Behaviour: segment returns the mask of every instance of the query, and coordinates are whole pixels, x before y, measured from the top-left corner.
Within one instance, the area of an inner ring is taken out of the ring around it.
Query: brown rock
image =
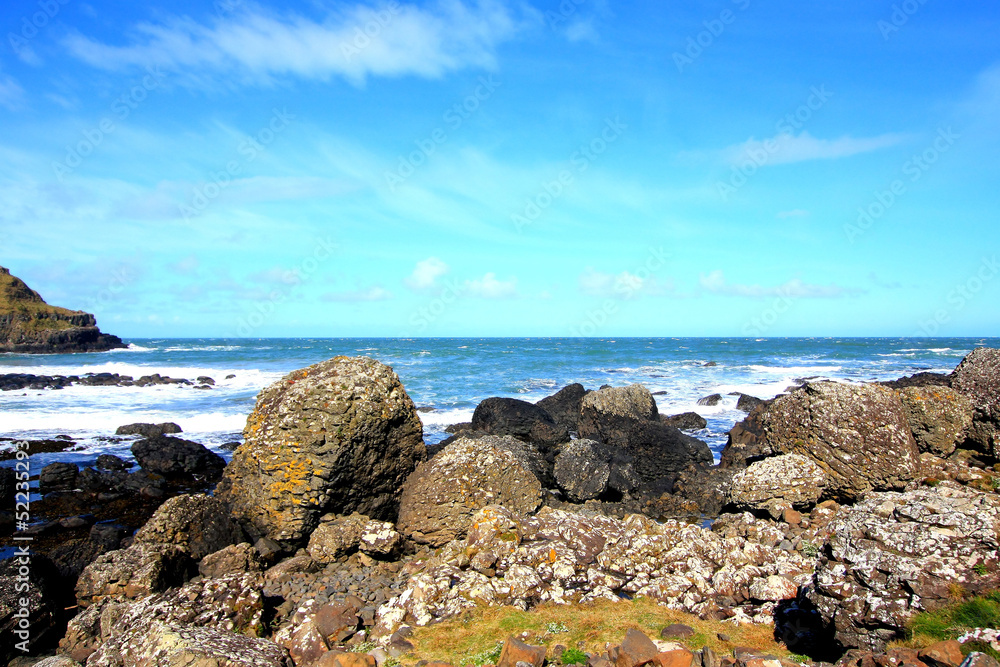
[[[900,390],[900,396],[907,420],[921,452],[928,452],[942,457],[950,455],[964,439],[973,421],[973,405],[969,398],[954,389],[938,386],[910,387]]]
[[[638,667],[651,661],[657,656],[659,652],[654,643],[642,632],[634,628],[628,630],[624,639],[618,650],[615,662],[615,667]],[[661,667],[682,667],[679,665],[664,665]]]
[[[354,635],[358,627],[359,619],[354,608],[348,605],[336,604],[329,604],[320,608],[315,614],[314,621],[319,632],[330,643],[340,643]]]
[[[662,629],[660,633],[661,638],[666,639],[682,638],[691,636],[695,633],[694,629],[687,625],[675,623],[667,626]]]
[[[162,544],[182,546],[195,561],[241,540],[242,533],[230,518],[227,508],[215,498],[204,494],[189,495],[185,494],[170,499],[161,505],[150,519],[135,535],[135,543]]]
[[[974,445],[996,458],[1000,458],[1000,349],[986,348],[977,348],[967,355],[951,375],[951,387],[969,398],[975,410],[972,425],[969,430],[969,439]]]
[[[961,645],[956,640],[949,640],[936,643],[924,649],[919,652],[919,659],[932,667],[959,667],[962,663],[964,659],[961,650]]]
[[[544,664],[546,653],[545,647],[531,646],[509,636],[505,642],[500,656],[497,663],[497,667],[516,667],[517,663],[522,662],[528,663],[534,667],[540,667]]]
[[[330,649],[313,620],[306,618],[292,636],[290,641],[286,647],[292,659],[296,665],[308,665],[322,658]]]
[[[376,667],[376,661],[374,657],[366,653],[355,653],[353,652],[341,653],[330,652],[323,656],[315,665],[315,667]]]
[[[204,557],[199,564],[199,573],[203,576],[209,578],[220,577],[230,573],[253,572],[261,572],[263,567],[257,552],[250,544],[246,542],[228,546]]]
[[[173,545],[140,543],[123,550],[112,551],[102,555],[84,569],[77,582],[76,588],[77,602],[85,607],[105,597],[118,597],[135,598],[166,590],[184,582],[190,562],[189,556],[182,548]]]
[[[658,653],[651,662],[658,667],[691,667],[694,659],[694,654],[686,650],[675,650],[671,651]]]

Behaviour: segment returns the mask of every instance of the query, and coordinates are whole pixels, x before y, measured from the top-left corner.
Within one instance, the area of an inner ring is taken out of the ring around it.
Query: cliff
[[[48,305],[39,294],[30,288],[20,279],[11,275],[8,269],[0,266],[0,352],[35,353],[63,353],[104,351],[127,346],[116,336],[102,333],[96,325],[96,318],[91,314]]]

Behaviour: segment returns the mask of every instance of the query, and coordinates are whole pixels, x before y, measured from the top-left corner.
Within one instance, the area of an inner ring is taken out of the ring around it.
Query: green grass
[[[578,664],[585,665],[588,661],[586,654],[581,650],[573,648],[569,648],[564,651],[560,657],[560,663],[564,665],[569,665]]]
[[[944,640],[956,639],[971,628],[1000,628],[1000,591],[994,591],[984,596],[976,597],[954,603],[938,610],[918,613],[908,623],[908,646],[919,648]],[[968,642],[961,647],[964,654],[977,650],[989,654],[995,659],[1000,659],[1000,654],[987,645]]]

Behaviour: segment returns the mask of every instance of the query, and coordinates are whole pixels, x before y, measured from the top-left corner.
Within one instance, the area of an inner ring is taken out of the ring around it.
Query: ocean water
[[[536,401],[575,381],[590,389],[641,383],[654,392],[661,414],[696,411],[708,421],[708,428],[690,433],[706,441],[718,457],[730,428],[746,414],[735,409],[737,391],[769,399],[804,378],[857,382],[891,379],[921,371],[950,372],[971,349],[980,346],[1000,347],[997,338],[794,338],[790,339],[704,338],[531,338],[461,338],[457,339],[134,339],[127,350],[75,355],[0,355],[0,374],[73,375],[107,372],[137,377],[154,373],[193,380],[204,374],[217,382],[210,391],[187,386],[111,387],[74,386],[60,390],[23,390],[0,392],[0,437],[38,439],[64,434],[77,441],[71,451],[33,456],[33,470],[55,460],[91,465],[100,453],[112,453],[130,459],[131,439],[110,438],[118,426],[135,422],[177,422],[184,431],[182,437],[202,443],[229,458],[223,444],[241,440],[241,432],[259,390],[291,371],[338,355],[369,356],[393,367],[417,406],[431,410],[420,412],[426,443],[443,440],[447,425],[470,420],[478,401],[494,395]],[[715,407],[697,406],[697,399],[718,392],[724,399]]]

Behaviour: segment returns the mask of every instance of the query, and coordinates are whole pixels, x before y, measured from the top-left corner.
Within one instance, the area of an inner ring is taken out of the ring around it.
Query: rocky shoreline
[[[835,660],[846,666],[996,667],[983,652],[966,659],[958,641],[920,650],[896,647],[914,613],[941,608],[956,598],[1000,590],[1000,350],[978,348],[949,375],[922,374],[879,385],[806,382],[769,401],[740,396],[748,417],[734,427],[717,466],[706,444],[677,428],[698,428],[698,414],[662,416],[646,387],[568,387],[536,404],[500,397],[482,400],[470,423],[451,427],[452,436],[437,446],[425,447],[418,412],[393,370],[369,358],[340,357],[291,373],[261,392],[229,465],[202,445],[179,438],[175,425],[131,425],[136,472],[118,457],[102,456],[93,468],[51,463],[38,476],[42,499],[30,505],[37,523],[19,534],[32,538],[30,643],[34,656],[58,652],[61,666],[211,665],[386,667],[414,662],[414,631],[499,604],[527,611],[540,605],[647,599],[706,622],[767,627],[800,661]],[[587,648],[576,658],[592,667],[721,667],[782,667],[788,660],[738,646],[721,656],[706,645],[673,644],[622,628],[620,644]],[[503,667],[562,663],[564,652],[500,636],[504,649],[489,661]],[[19,563],[12,558],[0,563],[0,632],[15,637]],[[13,507],[14,472],[0,469],[0,495]],[[140,383],[130,378],[109,377],[74,382]],[[19,379],[32,389],[62,382]],[[11,647],[0,658],[24,660]],[[0,515],[5,531],[15,517]]]

